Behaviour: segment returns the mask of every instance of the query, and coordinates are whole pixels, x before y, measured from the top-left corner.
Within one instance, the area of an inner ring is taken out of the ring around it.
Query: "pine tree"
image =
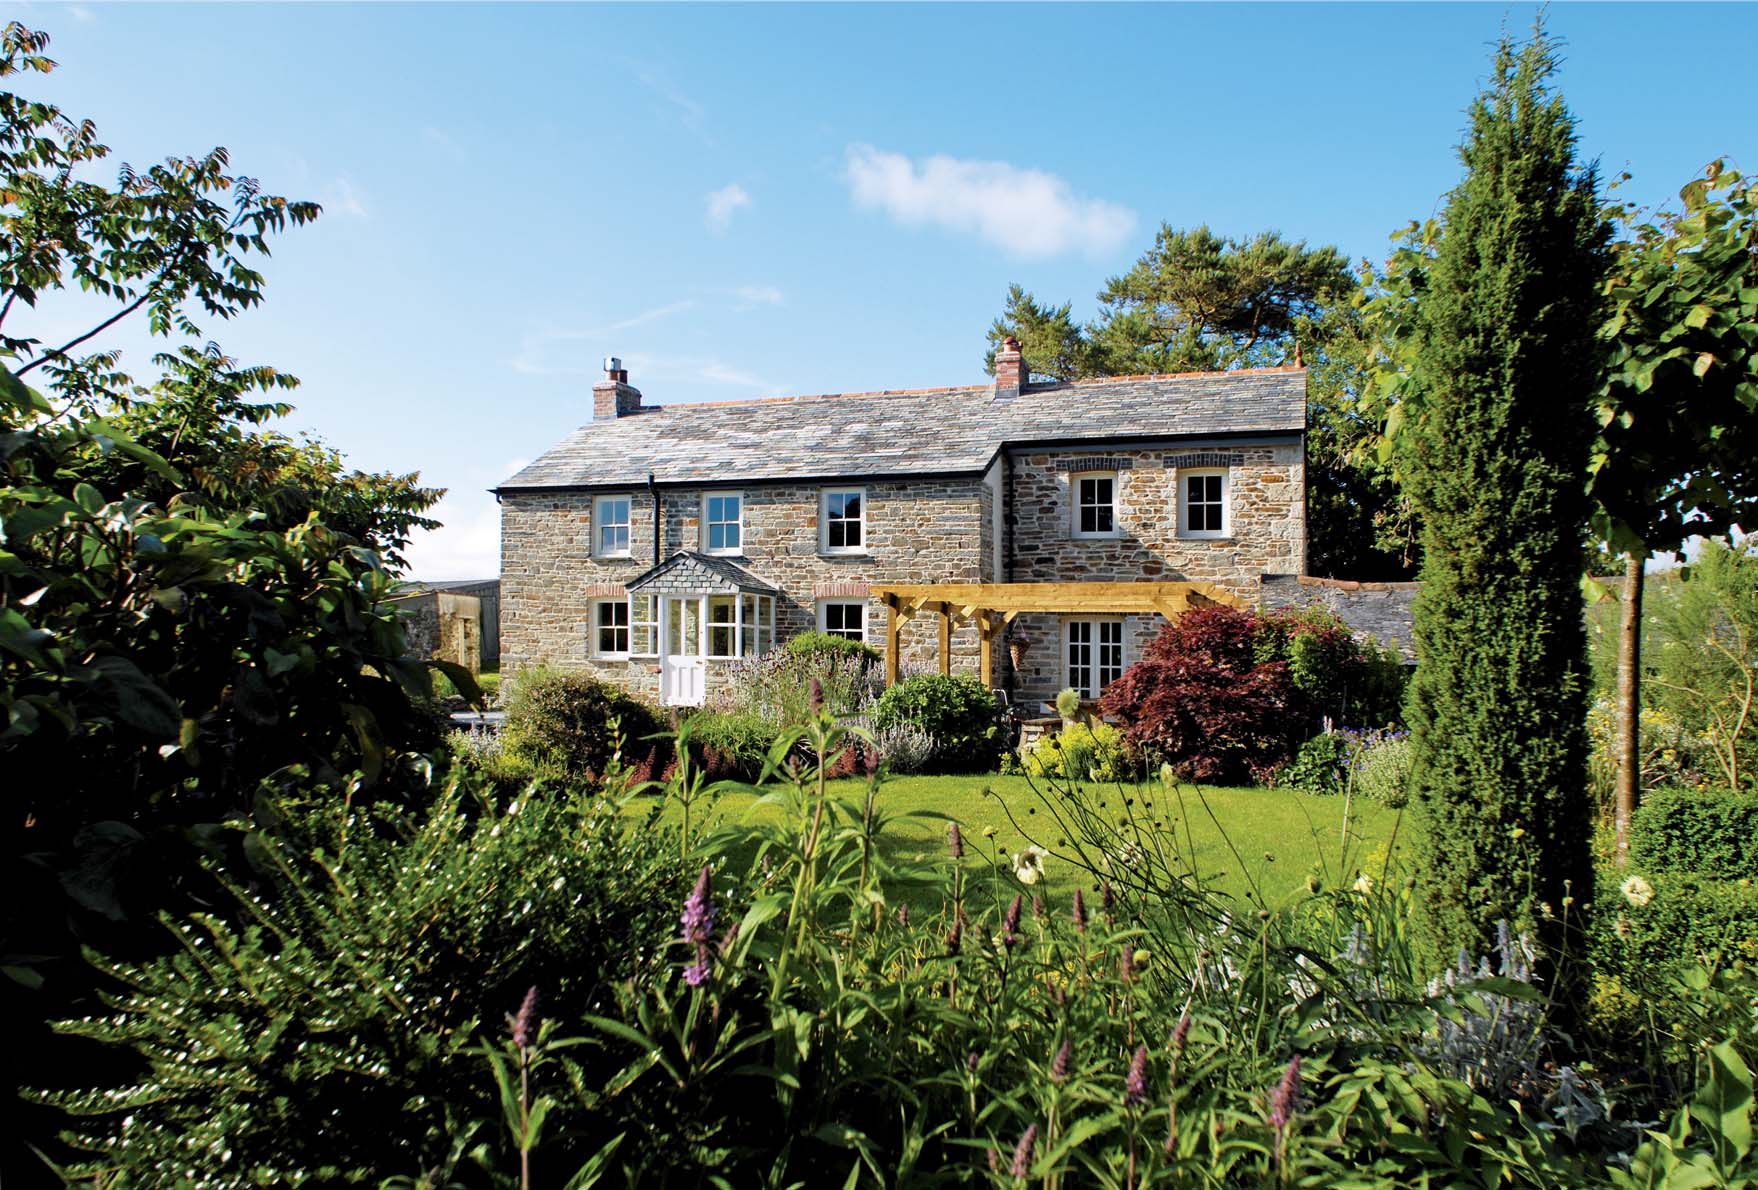
[[[1444,210],[1445,235],[1419,294],[1410,347],[1410,400],[1398,442],[1408,493],[1424,526],[1424,589],[1417,603],[1415,633],[1421,659],[1407,709],[1415,740],[1414,800],[1424,818],[1422,907],[1431,940],[1442,953],[1487,953],[1499,919],[1555,944],[1563,941],[1562,918],[1577,912],[1591,890],[1585,730],[1586,662],[1580,579],[1589,506],[1583,482],[1594,429],[1588,411],[1601,378],[1602,349],[1595,337],[1610,230],[1598,204],[1596,171],[1575,164],[1575,120],[1548,84],[1557,60],[1542,29],[1523,47],[1503,39],[1489,88],[1475,100],[1461,156],[1467,171]]]

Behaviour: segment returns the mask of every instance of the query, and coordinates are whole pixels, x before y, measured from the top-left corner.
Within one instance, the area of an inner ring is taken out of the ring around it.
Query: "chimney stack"
[[[618,357],[606,357],[604,361],[606,379],[596,384],[593,389],[594,401],[594,420],[608,420],[622,417],[641,411],[641,392],[628,383],[628,373]]]
[[[1020,344],[1016,337],[1008,335],[995,356],[995,391],[997,396],[1017,396],[1025,384],[1029,373],[1026,363],[1021,353]]]

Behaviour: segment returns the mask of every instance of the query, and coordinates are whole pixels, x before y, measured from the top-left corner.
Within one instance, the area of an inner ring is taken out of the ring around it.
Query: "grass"
[[[1350,837],[1346,856],[1342,847],[1344,799],[1313,797],[1286,789],[1185,786],[1157,807],[1163,829],[1176,829],[1179,855],[1194,856],[1194,867],[1214,889],[1240,900],[1260,899],[1272,908],[1289,901],[1315,870],[1328,882],[1354,879],[1359,870],[1379,877],[1390,845],[1407,856],[1411,824],[1405,815],[1359,798],[1350,803]],[[1021,776],[906,776],[887,779],[881,787],[879,805],[888,816],[923,810],[959,821],[967,842],[967,863],[980,855],[996,866],[1003,882],[1012,882],[1011,856],[1033,842],[1058,855],[1068,852],[1044,798],[1046,787]],[[945,851],[946,824],[936,819],[916,818],[893,821],[880,846],[900,859],[930,858]],[[712,823],[757,820],[776,812],[748,794],[726,794],[696,818]],[[1092,877],[1052,857],[1036,890],[1058,900]],[[1158,789],[1091,785],[1088,792],[1106,809],[1121,808],[1121,799],[1158,796]],[[866,793],[863,780],[833,781],[832,795],[858,804]]]

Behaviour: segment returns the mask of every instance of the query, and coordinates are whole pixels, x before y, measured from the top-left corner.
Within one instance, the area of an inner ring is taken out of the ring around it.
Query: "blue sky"
[[[1454,148],[1501,26],[1529,27],[1531,5],[649,6],[56,5],[14,5],[16,18],[51,32],[60,71],[27,89],[95,122],[118,160],[141,162],[221,145],[271,192],[323,202],[324,218],[275,242],[266,305],[231,324],[204,327],[230,354],[300,375],[292,428],[316,431],[364,469],[410,471],[452,491],[438,512],[448,525],[411,551],[416,577],[473,577],[497,572],[498,513],[486,490],[591,415],[590,387],[606,354],[622,355],[649,403],[977,382],[987,328],[1012,281],[1091,316],[1103,279],[1130,266],[1162,221],[1244,235],[1267,228],[1378,260],[1395,228],[1432,213],[1459,173]],[[1565,40],[1561,88],[1580,120],[1583,154],[1636,175],[1626,194],[1662,201],[1718,153],[1758,170],[1751,102],[1758,76],[1740,55],[1758,41],[1758,5],[1561,5],[1550,9],[1550,28]],[[129,364],[144,375],[151,342],[124,334]],[[46,339],[74,314],[51,303],[36,324]]]

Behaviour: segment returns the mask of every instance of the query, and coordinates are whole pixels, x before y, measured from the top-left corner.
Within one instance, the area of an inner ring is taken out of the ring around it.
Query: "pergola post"
[[[887,597],[887,629],[885,667],[885,682],[887,687],[896,685],[899,679],[900,667],[900,630],[902,619],[895,597]]]
[[[944,676],[951,676],[951,660],[950,655],[952,626],[950,605],[942,601],[938,606],[939,640],[939,659],[940,673]]]
[[[993,648],[994,624],[990,612],[980,609],[975,615],[980,639],[980,674],[982,683],[985,688],[994,688],[993,666]]]

